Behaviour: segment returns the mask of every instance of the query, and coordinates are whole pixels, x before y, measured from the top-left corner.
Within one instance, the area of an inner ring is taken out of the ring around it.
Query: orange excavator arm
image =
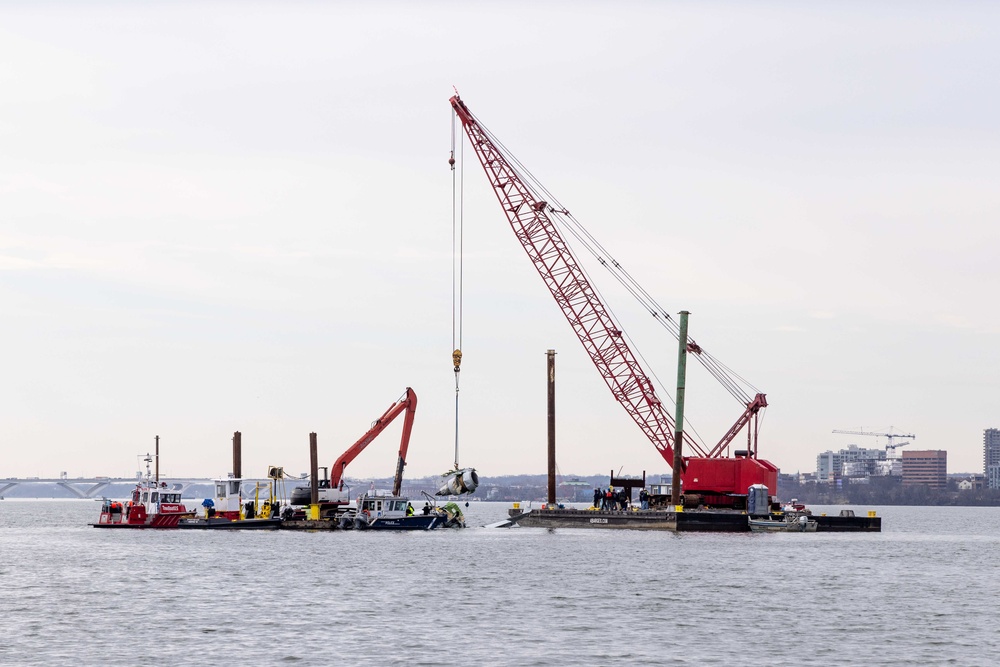
[[[403,470],[406,463],[406,458],[417,402],[416,394],[411,388],[407,387],[403,396],[389,407],[382,416],[375,420],[370,429],[338,458],[331,468],[330,486],[335,489],[340,486],[346,467],[390,424],[403,412],[405,413],[396,469],[393,485],[393,495],[399,495],[401,489]]]

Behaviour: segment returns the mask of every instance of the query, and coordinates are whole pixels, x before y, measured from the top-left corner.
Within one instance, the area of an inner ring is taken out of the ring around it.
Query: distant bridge
[[[53,484],[67,490],[74,496],[82,499],[102,497],[107,489],[112,485],[132,485],[138,482],[136,477],[126,478],[96,477],[92,478],[61,478],[16,478],[0,479],[0,498],[6,492],[19,485],[34,484]],[[171,478],[161,477],[160,481],[166,484],[171,491],[178,491],[183,495],[192,485],[214,485],[215,480],[207,478]],[[256,483],[256,480],[244,480],[244,482]]]

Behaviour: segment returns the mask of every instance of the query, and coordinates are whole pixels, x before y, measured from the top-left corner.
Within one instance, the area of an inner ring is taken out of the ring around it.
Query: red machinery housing
[[[456,94],[450,100],[516,236],[613,394],[669,464],[673,465],[673,443],[674,421],[656,395],[652,383],[629,348],[621,329],[614,321],[549,215],[570,215],[564,210],[558,210],[542,199],[513,166],[506,154]],[[757,458],[758,412],[767,405],[765,394],[758,393],[744,402],[745,411],[714,448],[708,451],[684,434],[683,449],[698,454],[684,457],[685,469],[681,476],[684,494],[701,494],[705,503],[720,506],[738,505],[751,484],[765,484],[772,496],[776,493],[778,468],[771,463]],[[747,427],[748,448],[729,456],[729,445],[743,427]],[[702,354],[697,344],[688,347],[695,354]]]

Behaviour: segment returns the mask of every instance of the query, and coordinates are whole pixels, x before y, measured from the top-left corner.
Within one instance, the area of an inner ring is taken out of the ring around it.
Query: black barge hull
[[[688,511],[646,510],[622,512],[566,509],[524,511],[510,510],[510,522],[522,527],[660,530],[679,532],[727,532],[738,533],[751,531],[746,513],[727,510],[694,510]],[[811,516],[817,523],[817,532],[881,532],[881,517]]]
[[[223,518],[184,519],[176,526],[181,529],[198,529],[217,530],[278,529],[283,521],[279,518],[230,520]]]
[[[881,517],[875,516],[818,516],[814,515],[809,518],[817,522],[817,532],[881,532]]]
[[[524,527],[659,530],[679,532],[748,532],[749,528],[746,515],[738,512],[722,511],[698,511],[680,512],[660,510],[629,511],[625,512],[561,509],[549,510],[545,509],[511,515],[511,522]]]

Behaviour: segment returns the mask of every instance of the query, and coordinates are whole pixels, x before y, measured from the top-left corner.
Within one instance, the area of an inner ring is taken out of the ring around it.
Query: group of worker
[[[610,487],[606,489],[596,488],[594,491],[594,507],[601,510],[607,510],[611,511],[620,510],[627,510],[630,502],[629,496],[624,489],[617,491]]]
[[[616,491],[611,487],[606,488],[608,489],[595,488],[593,505],[595,509],[614,511],[620,510],[623,511],[628,510],[631,503],[630,494],[623,489]],[[649,509],[649,495],[644,488],[639,491],[639,500],[641,509]]]
[[[124,503],[119,501],[105,500],[103,511],[109,514],[111,523],[120,523],[123,521],[127,521],[133,504],[131,501]]]

